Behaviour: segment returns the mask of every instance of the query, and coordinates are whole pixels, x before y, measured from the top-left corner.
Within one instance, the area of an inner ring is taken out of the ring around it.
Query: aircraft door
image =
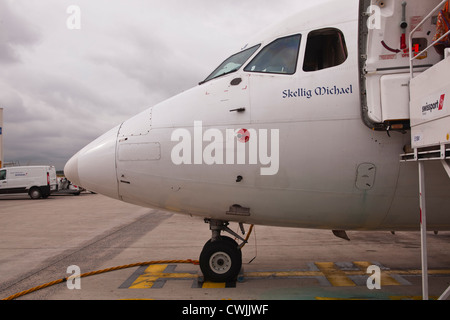
[[[409,124],[409,66],[410,59],[408,38],[410,33],[440,1],[436,0],[425,1],[421,0],[410,0],[406,1],[384,1],[382,5],[370,5],[370,1],[365,1],[365,6],[369,12],[368,23],[361,23],[367,30],[362,30],[360,36],[363,40],[360,46],[362,65],[361,73],[363,77],[363,84],[366,90],[364,112],[367,118],[373,125],[384,124],[388,126],[394,124]],[[412,39],[413,51],[420,52],[432,43],[436,30],[436,24],[433,19],[429,19],[417,30]],[[416,58],[413,64],[416,73],[421,72],[440,61],[442,57],[434,50],[430,50]]]

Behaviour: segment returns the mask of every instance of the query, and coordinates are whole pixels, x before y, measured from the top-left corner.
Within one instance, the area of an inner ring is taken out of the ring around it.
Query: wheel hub
[[[223,274],[229,271],[231,267],[231,259],[229,255],[227,253],[223,252],[217,252],[211,256],[209,263],[211,269],[218,274]]]

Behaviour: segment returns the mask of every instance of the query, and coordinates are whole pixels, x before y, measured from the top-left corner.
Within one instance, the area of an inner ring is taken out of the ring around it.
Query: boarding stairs
[[[446,48],[443,60],[416,76],[414,72],[414,63],[416,59],[426,53],[430,49],[434,50],[435,44],[450,35],[449,31],[426,48],[420,52],[415,52],[412,43],[413,35],[428,19],[432,19],[446,4],[448,0],[444,0],[411,31],[409,36],[410,78],[410,112],[411,134],[411,147],[400,156],[402,162],[417,162],[419,173],[419,184],[421,239],[422,271],[422,283],[423,299],[428,301],[428,276],[426,230],[426,196],[424,162],[429,161],[440,161],[450,179],[450,52],[450,48]],[[450,297],[450,286],[438,299],[445,300]]]

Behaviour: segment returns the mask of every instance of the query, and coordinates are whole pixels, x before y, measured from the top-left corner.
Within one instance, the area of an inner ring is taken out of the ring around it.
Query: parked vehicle
[[[81,192],[85,190],[82,187],[75,185],[65,177],[61,177],[63,178],[58,178],[58,189],[57,194],[67,194],[80,195]]]
[[[21,167],[16,167],[0,168],[0,194],[8,194],[27,193],[32,199],[47,198],[53,192],[57,191],[58,187],[57,180],[56,171],[54,166],[25,166]]]

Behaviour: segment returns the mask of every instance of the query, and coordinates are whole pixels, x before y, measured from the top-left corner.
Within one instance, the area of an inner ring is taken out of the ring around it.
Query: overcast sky
[[[153,105],[194,86],[209,75],[224,59],[240,50],[255,33],[317,1],[306,0],[281,0],[271,1],[249,0],[242,1],[224,0],[49,0],[0,0],[0,107],[4,108],[3,143],[4,162],[19,161],[21,165],[50,164],[62,170],[66,161],[81,148],[103,133],[132,116]],[[80,29],[71,29],[66,25],[76,26],[74,11],[67,12],[70,5],[76,5],[80,10]]]

